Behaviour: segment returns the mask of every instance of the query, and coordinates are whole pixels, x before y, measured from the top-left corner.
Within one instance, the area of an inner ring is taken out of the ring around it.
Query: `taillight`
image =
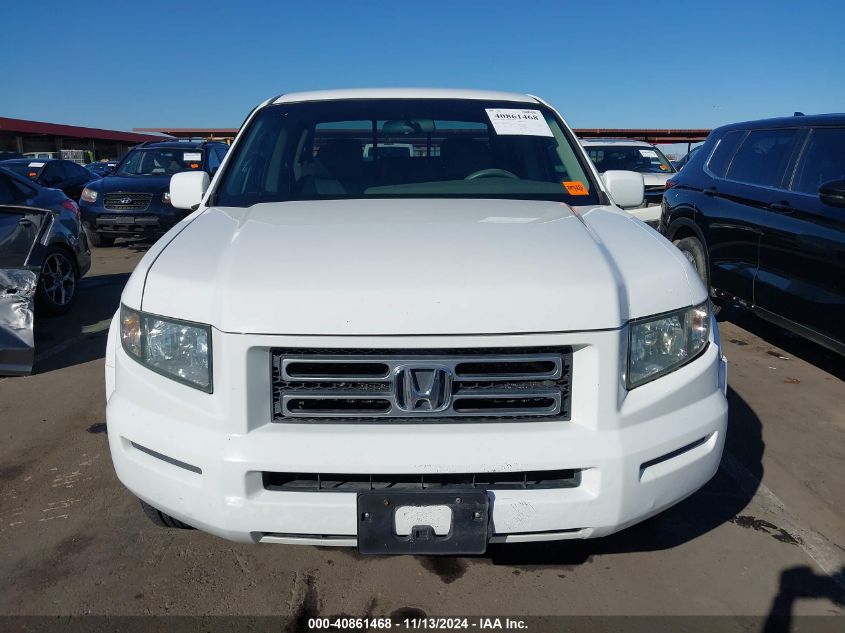
[[[670,179],[669,179],[665,182],[664,187],[664,191],[673,188],[677,184],[674,180]]]
[[[79,209],[77,205],[73,200],[68,199],[63,201],[60,206],[74,214],[75,218],[79,218]]]

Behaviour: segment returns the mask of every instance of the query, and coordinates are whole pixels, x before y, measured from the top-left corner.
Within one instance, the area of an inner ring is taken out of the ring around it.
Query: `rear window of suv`
[[[786,170],[799,137],[799,129],[771,129],[769,130],[753,130],[747,135],[731,160],[725,176],[729,180],[756,185],[781,188]]]
[[[722,178],[724,178],[738,144],[747,132],[744,130],[733,130],[725,133],[716,143],[716,145],[707,163],[707,170],[713,175]]]
[[[808,141],[803,151],[803,156],[796,175],[792,189],[798,192],[814,195],[818,195],[820,186],[831,181],[845,179],[845,128],[817,128],[812,130]]]

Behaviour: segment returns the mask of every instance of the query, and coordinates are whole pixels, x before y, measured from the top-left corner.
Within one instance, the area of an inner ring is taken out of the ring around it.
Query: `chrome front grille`
[[[488,419],[533,420],[547,418],[568,420],[571,413],[572,350],[568,347],[543,348],[368,350],[326,350],[272,349],[273,419],[280,422],[446,422],[457,419],[481,421]]]
[[[144,210],[148,208],[152,198],[152,194],[146,193],[109,193],[104,195],[103,203],[105,208],[111,210]]]

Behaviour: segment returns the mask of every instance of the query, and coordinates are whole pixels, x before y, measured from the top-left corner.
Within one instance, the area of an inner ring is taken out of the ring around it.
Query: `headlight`
[[[96,202],[98,195],[97,191],[91,189],[85,186],[81,194],[81,200],[88,203],[92,203]]]
[[[211,343],[211,331],[209,326],[144,313],[121,306],[121,337],[123,349],[138,362],[152,370],[177,381],[209,393],[212,392]]]
[[[627,385],[628,389],[632,389],[677,369],[693,359],[706,348],[709,339],[710,323],[709,302],[700,305],[671,313],[635,321],[630,324],[629,335]]]

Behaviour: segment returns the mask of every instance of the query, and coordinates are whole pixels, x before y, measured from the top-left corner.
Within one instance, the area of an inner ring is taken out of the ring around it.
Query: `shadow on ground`
[[[154,238],[129,238],[120,240],[115,243],[115,247],[124,247],[135,252],[146,252],[155,243],[156,239]]]
[[[119,306],[121,293],[129,277],[129,272],[81,279],[76,303],[67,315],[46,317],[36,314],[35,327],[36,361],[33,373],[40,374],[84,363],[104,357],[109,322]]]
[[[771,345],[780,348],[792,356],[800,359],[817,367],[841,380],[845,380],[845,359],[836,353],[756,316],[747,310],[734,306],[724,306],[719,313],[718,318],[720,322],[729,322],[747,331]]]
[[[826,599],[835,605],[845,608],[845,567],[833,576],[822,575],[816,574],[809,566],[799,566],[784,570],[780,576],[778,592],[773,601],[763,629],[763,633],[789,633],[800,629],[793,613],[795,603],[800,599]]]

